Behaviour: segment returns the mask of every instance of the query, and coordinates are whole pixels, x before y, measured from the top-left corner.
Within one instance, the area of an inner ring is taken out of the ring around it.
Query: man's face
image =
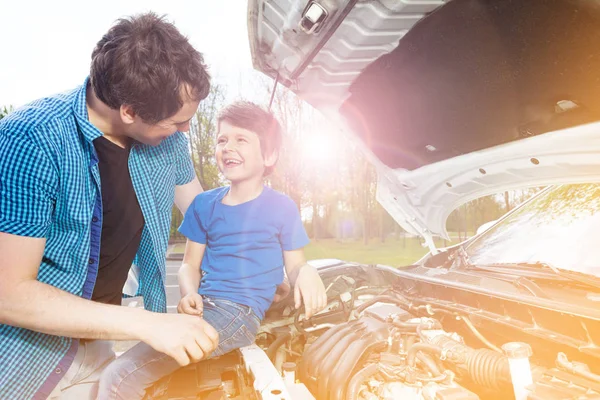
[[[259,136],[254,132],[241,128],[232,125],[226,121],[222,121],[219,125],[215,155],[219,169],[227,179],[233,183],[255,179],[262,179],[266,167],[274,164],[274,155],[263,157]]]
[[[165,119],[154,124],[149,124],[145,122],[137,115],[132,118],[134,120],[127,127],[127,136],[137,141],[148,145],[155,146],[159,145],[163,140],[179,131],[186,132],[190,130],[190,122],[198,107],[199,101],[187,98],[180,110],[173,116]]]

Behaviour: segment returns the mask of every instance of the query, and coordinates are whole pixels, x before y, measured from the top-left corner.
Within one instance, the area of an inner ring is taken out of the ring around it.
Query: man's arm
[[[218,342],[217,332],[202,320],[188,315],[153,313],[138,309],[102,304],[87,300],[36,280],[46,243],[46,239],[20,236],[0,232],[0,306],[0,323],[24,328],[48,334],[79,338],[121,340],[142,340],[157,350],[173,357],[182,365],[199,360],[214,350]]]
[[[304,302],[306,318],[309,318],[316,313],[322,310],[327,304],[327,297],[323,283],[316,269],[308,264],[305,259],[303,249],[299,249],[283,252],[286,271],[290,282],[294,288],[295,309],[299,309],[303,301]]]

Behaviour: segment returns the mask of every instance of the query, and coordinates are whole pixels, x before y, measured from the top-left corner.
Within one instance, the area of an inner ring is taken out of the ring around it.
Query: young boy
[[[178,312],[201,316],[219,332],[219,346],[210,356],[218,356],[253,342],[261,321],[276,295],[276,289],[284,280],[284,268],[293,287],[296,309],[303,301],[308,318],[325,307],[327,302],[324,285],[315,269],[306,263],[302,248],[309,242],[296,205],[290,198],[265,186],[262,179],[272,172],[278,159],[281,140],[281,127],[273,115],[250,102],[237,102],[225,108],[219,115],[217,143],[215,153],[218,168],[231,185],[199,194],[188,209],[179,230],[188,238],[183,262],[178,275],[182,298],[178,306]],[[142,399],[146,387],[179,368],[177,361],[141,343],[117,359],[114,365],[122,365],[119,369],[112,368],[101,380],[101,389],[109,399]],[[189,355],[195,360],[208,358],[204,355]]]

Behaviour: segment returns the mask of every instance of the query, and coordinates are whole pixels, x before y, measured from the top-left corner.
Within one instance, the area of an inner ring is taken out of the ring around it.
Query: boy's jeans
[[[143,398],[146,389],[159,379],[172,373],[180,368],[176,361],[168,355],[158,352],[144,343],[140,343],[123,354],[114,361],[104,370],[100,379],[98,394],[98,400],[114,399],[133,400]],[[250,307],[221,299],[209,299],[205,297],[203,303],[203,318],[216,329],[219,335],[219,343],[217,348],[208,358],[219,356],[233,350],[253,343],[261,321],[253,312]]]

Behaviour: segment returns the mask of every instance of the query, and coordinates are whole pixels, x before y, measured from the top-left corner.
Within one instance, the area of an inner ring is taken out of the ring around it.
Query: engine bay
[[[553,364],[535,355],[543,351],[533,335],[529,342],[526,335],[501,343],[489,327],[475,326],[469,315],[448,307],[411,298],[411,291],[390,283],[390,276],[372,267],[345,265],[322,273],[329,300],[328,308],[306,321],[302,309],[295,310],[292,302],[283,301],[272,306],[266,315],[254,345],[183,369],[156,384],[147,398],[170,399],[309,399],[329,400],[424,399],[428,400],[463,399],[600,399],[600,376],[590,370],[591,363],[571,361],[564,352],[557,351]]]

